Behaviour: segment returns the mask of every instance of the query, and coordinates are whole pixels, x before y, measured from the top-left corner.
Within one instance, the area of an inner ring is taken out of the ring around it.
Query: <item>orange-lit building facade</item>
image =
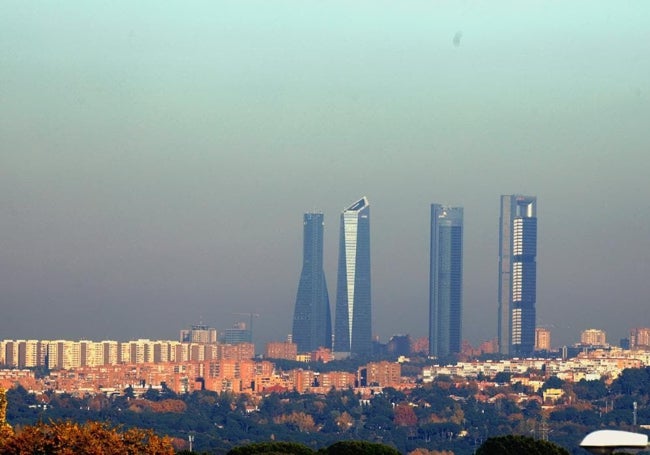
[[[358,382],[359,386],[368,386],[393,387],[398,386],[401,382],[401,365],[398,363],[383,361],[382,362],[370,363],[363,367],[359,368],[358,373]]]
[[[314,351],[310,355],[310,361],[315,362],[319,362],[326,363],[332,361],[333,359],[332,353],[330,349],[321,347]]]
[[[282,359],[291,360],[295,361],[298,353],[297,348],[297,344],[290,342],[270,342],[266,344],[265,358],[273,359]]]
[[[630,334],[630,349],[642,349],[646,350],[650,349],[650,328],[647,328],[635,328],[631,329]]]
[[[537,327],[535,331],[535,351],[550,351],[551,347],[551,334],[550,330],[545,328]]]
[[[606,333],[604,330],[596,329],[588,329],[581,332],[580,344],[587,346],[604,346],[607,344],[606,339]]]

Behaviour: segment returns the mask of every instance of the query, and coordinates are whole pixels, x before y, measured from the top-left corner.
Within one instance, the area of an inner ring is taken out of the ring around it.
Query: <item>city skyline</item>
[[[342,356],[349,355],[369,355],[372,351],[372,310],[371,287],[370,208],[368,199],[364,196],[342,212],[340,218],[338,269],[333,352]]]
[[[462,275],[463,265],[463,208],[446,206],[439,204],[431,204],[430,272],[429,313],[429,354],[440,357],[461,352],[462,336],[462,295],[463,279]]]
[[[319,347],[331,347],[332,341],[332,330],[330,306],[326,279],[323,268],[323,249],[324,215],[320,213],[305,213],[304,218],[303,245],[303,263],[297,293],[293,318],[292,340],[298,347],[299,352],[310,352],[315,350]]]
[[[578,331],[601,326],[612,341],[628,336],[629,326],[650,326],[650,189],[647,182],[650,105],[650,3],[634,0],[624,4],[588,1],[519,3],[403,2],[241,2],[147,5],[118,1],[99,5],[63,0],[55,4],[11,1],[3,2],[0,100],[0,338],[160,338],[199,321],[225,329],[240,320],[232,313],[255,312],[255,343],[290,335],[301,261],[302,214],[311,210],[326,213],[323,268],[333,297],[337,270],[338,216],[344,203],[364,194],[372,200],[373,335],[387,341],[394,332],[428,336],[430,204],[435,201],[464,206],[463,337],[476,344],[497,334],[499,195],[515,192],[539,197],[536,323],[552,330],[553,345],[572,344]]]

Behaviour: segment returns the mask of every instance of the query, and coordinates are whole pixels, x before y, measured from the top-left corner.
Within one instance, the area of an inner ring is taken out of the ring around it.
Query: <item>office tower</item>
[[[331,347],[331,338],[332,332],[329,300],[325,276],[323,268],[323,248],[324,216],[320,213],[305,213],[303,219],[303,262],[295,305],[292,334],[292,340],[297,346],[299,352],[310,352],[320,347]]]
[[[551,348],[551,334],[550,330],[546,328],[541,328],[539,327],[535,329],[535,351],[549,351]]]
[[[431,207],[429,309],[429,355],[440,357],[461,352],[462,273],[463,207],[449,207],[432,203]]]
[[[536,316],[536,266],[537,232],[536,197],[520,195],[503,195],[501,199],[499,258],[498,313],[498,340],[500,353],[514,356],[529,355],[534,351]]]
[[[225,329],[222,335],[222,339],[223,343],[230,344],[251,343],[252,341],[251,328],[246,326],[248,325],[244,322],[238,322],[233,325],[232,328]]]
[[[370,221],[369,204],[367,198],[363,197],[342,212],[340,220],[340,235],[335,323],[334,350],[337,356],[370,354],[372,345],[371,338],[371,288],[370,265]]]

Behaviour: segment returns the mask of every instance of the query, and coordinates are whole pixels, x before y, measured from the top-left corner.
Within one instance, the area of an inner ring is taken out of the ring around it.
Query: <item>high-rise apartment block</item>
[[[596,329],[588,329],[581,332],[580,343],[581,345],[590,346],[604,346],[607,344],[606,339],[606,333],[604,330]]]
[[[190,329],[184,329],[180,331],[180,342],[206,343],[216,343],[218,340],[218,334],[216,329],[205,325],[199,324],[197,325],[192,325]]]
[[[550,351],[551,347],[551,333],[549,329],[545,328],[537,327],[535,330],[535,351]]]
[[[450,207],[437,204],[431,204],[430,246],[429,313],[429,354],[438,357],[461,352],[462,278],[463,209],[459,207]]]
[[[498,323],[499,353],[514,356],[529,355],[534,351],[536,318],[536,265],[537,243],[537,202],[535,196],[513,195],[503,195],[501,199],[499,243]]]
[[[333,349],[337,356],[370,354],[372,349],[371,308],[370,244],[370,210],[368,199],[364,196],[342,212],[340,220],[340,235],[337,286],[337,291],[334,344]]]
[[[331,347],[332,340],[331,315],[327,288],[323,265],[323,250],[324,216],[320,213],[306,213],[303,218],[303,262],[295,305],[292,335],[292,341],[297,345],[299,352],[310,352],[321,347]]]
[[[630,344],[630,349],[650,349],[650,328],[633,328],[630,332],[630,336],[629,340]]]
[[[399,385],[401,381],[401,366],[399,363],[384,361],[379,362],[373,362],[359,368],[357,373],[358,377],[358,382],[360,386],[369,386],[392,387]]]
[[[0,365],[12,368],[24,368],[46,366],[50,369],[55,370],[123,364],[156,364],[172,362],[205,361],[216,359],[249,359],[254,357],[254,344],[245,342],[236,344],[201,343],[160,340],[141,339],[121,342],[117,341],[104,341],[98,342],[87,340],[76,341],[64,340],[0,340]]]

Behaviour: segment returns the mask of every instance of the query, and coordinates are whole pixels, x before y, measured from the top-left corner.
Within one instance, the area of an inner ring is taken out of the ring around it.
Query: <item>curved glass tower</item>
[[[297,294],[294,313],[292,336],[292,340],[297,346],[299,352],[311,352],[321,347],[331,348],[331,321],[329,301],[325,276],[323,269],[323,248],[324,216],[320,213],[305,213],[303,220],[303,262]]]
[[[463,211],[462,207],[450,207],[432,203],[431,208],[430,272],[429,355],[440,357],[461,352],[462,279],[462,271]]]
[[[371,335],[371,290],[370,267],[370,210],[367,197],[363,197],[342,212],[340,227],[340,241],[338,267],[334,346],[333,350],[339,355],[346,354],[363,355],[370,354],[372,346]]]
[[[501,199],[499,262],[498,341],[500,353],[515,356],[529,355],[535,350],[536,302],[536,268],[537,232],[536,197],[521,195],[503,195]]]

